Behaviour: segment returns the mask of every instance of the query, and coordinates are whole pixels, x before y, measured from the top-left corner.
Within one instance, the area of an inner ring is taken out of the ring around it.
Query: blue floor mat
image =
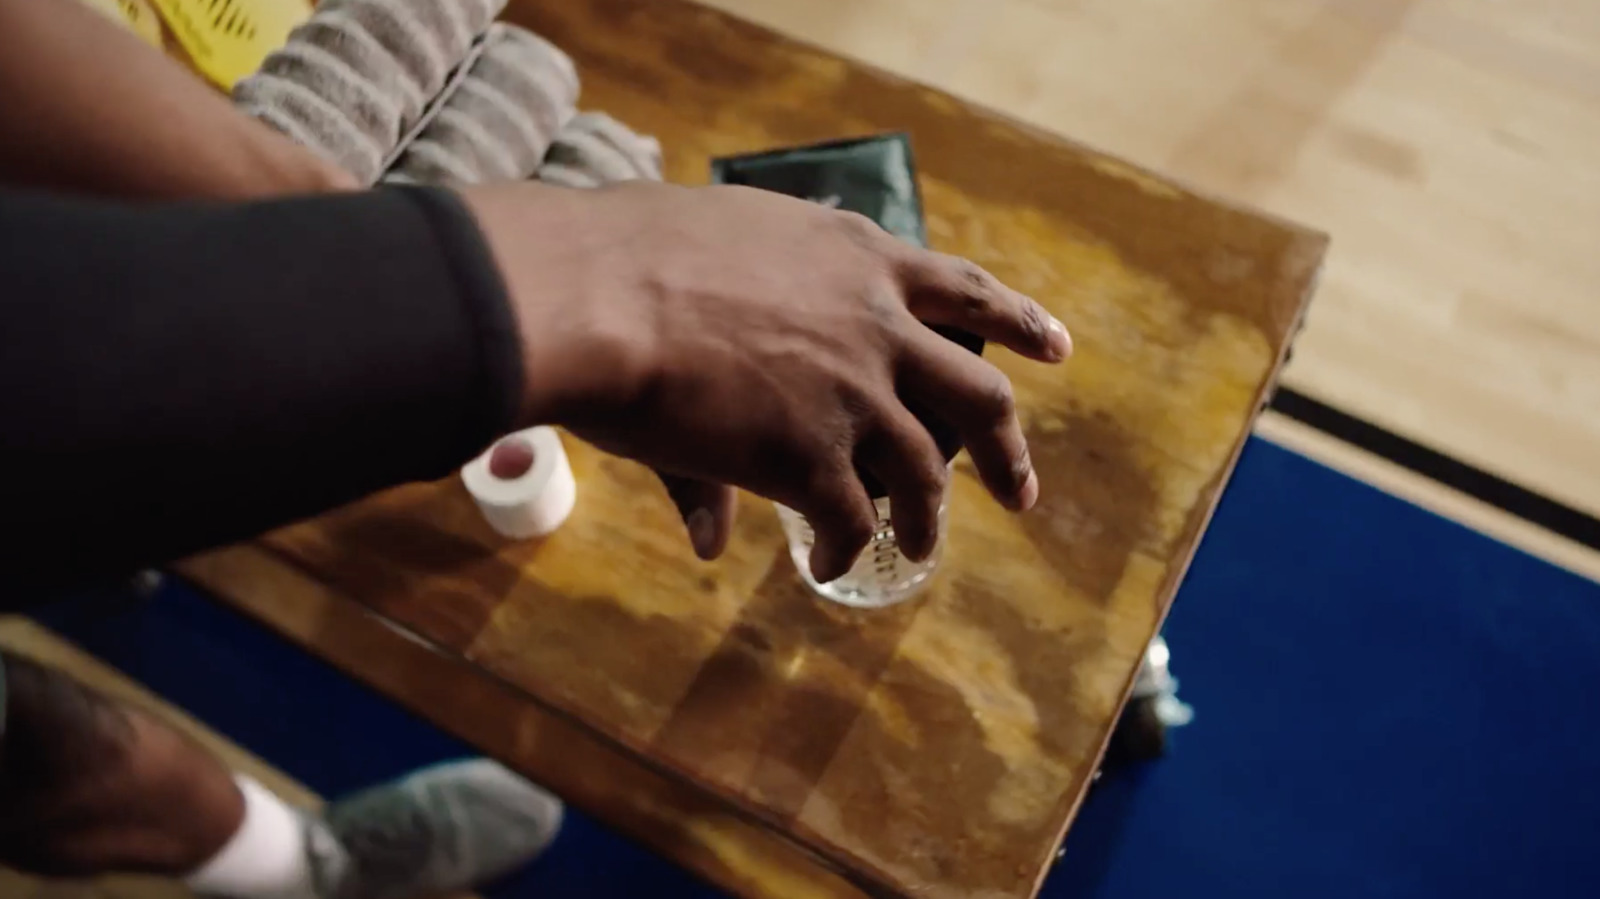
[[[1281,449],[1252,443],[1178,598],[1167,629],[1184,698],[1198,709],[1194,723],[1174,733],[1170,757],[1098,791],[1069,838],[1067,857],[1050,887],[1052,896],[1149,896],[1168,889],[1190,896],[1405,897],[1600,896],[1600,871],[1590,859],[1600,840],[1600,707],[1591,696],[1600,679],[1600,587]]]
[[[1091,795],[1043,892],[1047,897],[1405,897],[1600,896],[1600,868],[1590,858],[1600,842],[1600,706],[1590,687],[1600,683],[1600,587],[1266,443],[1252,441],[1179,597],[1167,630],[1184,698],[1198,710],[1194,723],[1173,733],[1167,759],[1106,777]],[[336,672],[179,586],[150,602],[97,598],[60,604],[40,616],[49,624],[325,795],[335,795],[430,761],[462,755],[466,748]],[[576,815],[552,851],[533,869],[490,892],[494,897],[713,897],[716,891]]]

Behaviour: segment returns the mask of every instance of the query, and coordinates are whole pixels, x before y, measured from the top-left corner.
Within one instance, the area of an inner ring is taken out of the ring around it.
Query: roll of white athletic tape
[[[576,503],[576,483],[558,433],[553,428],[540,426],[509,435],[461,469],[464,483],[486,520],[495,531],[507,537],[526,538],[548,535],[564,522]]]

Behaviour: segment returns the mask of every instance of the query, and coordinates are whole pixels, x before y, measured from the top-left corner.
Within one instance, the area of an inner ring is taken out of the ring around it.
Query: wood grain
[[[769,829],[786,873],[807,856],[875,895],[1006,898],[1033,894],[1088,783],[1145,644],[1156,631],[1302,314],[1327,241],[1320,235],[1197,195],[1146,171],[685,2],[589,0],[560,4],[514,3],[508,14],[571,52],[584,80],[584,101],[662,139],[671,180],[703,183],[710,157],[853,134],[905,129],[913,137],[934,245],[973,258],[1047,305],[1075,331],[1078,353],[1066,368],[1043,368],[997,351],[992,358],[1012,378],[1045,493],[1037,509],[1017,518],[989,501],[963,459],[952,490],[948,549],[934,586],[919,600],[883,612],[855,612],[809,595],[792,569],[770,506],[746,497],[727,557],[712,566],[695,561],[674,514],[647,471],[568,440],[581,498],[572,519],[549,540],[510,544],[489,533],[456,480],[402,488],[267,537],[269,555],[505,686],[471,707],[425,678],[391,677],[385,688],[435,718],[450,716],[462,731],[513,715],[543,716],[655,777],[692,811]],[[226,599],[249,605],[269,557],[255,550],[227,565],[204,559],[186,569]],[[747,895],[790,896],[785,880],[749,874],[746,863],[686,850],[678,857]],[[480,744],[564,792],[583,777],[570,759],[557,777],[526,743],[481,735]],[[843,889],[839,875],[806,880],[826,896]],[[323,645],[323,653],[357,666],[353,646]],[[321,629],[299,637],[312,645],[335,638]]]
[[[963,0],[948,9],[950,33],[923,32],[916,54],[904,50],[905,33],[868,27],[889,0],[862,0],[833,15],[824,3],[797,25],[810,0],[713,0],[722,7],[790,29],[821,46],[850,53],[1056,132],[1074,136],[1197,186],[1317,226],[1335,238],[1319,298],[1283,380],[1296,389],[1596,516],[1600,509],[1600,302],[1600,63],[1600,5],[1586,0]]]
[[[591,815],[737,895],[792,897],[796,899],[860,899],[864,894],[795,845],[678,779],[666,776],[582,726],[548,710],[482,668],[418,638],[261,547],[242,545],[186,561],[181,567],[183,576],[294,642],[312,649],[347,673],[406,704],[443,729],[552,788]]]

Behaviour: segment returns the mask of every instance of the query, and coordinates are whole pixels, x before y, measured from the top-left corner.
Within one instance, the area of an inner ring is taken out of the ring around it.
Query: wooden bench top
[[[710,157],[897,129],[912,134],[933,246],[970,257],[1048,306],[1075,334],[1077,355],[1054,369],[995,350],[989,356],[1012,377],[1044,493],[1037,509],[1014,517],[987,499],[963,456],[953,486],[946,553],[934,586],[919,599],[884,611],[853,611],[815,599],[795,574],[770,504],[745,497],[728,555],[715,565],[696,561],[669,502],[645,470],[565,438],[580,487],[576,512],[546,541],[507,543],[485,527],[457,479],[399,489],[184,566],[191,577],[606,818],[731,889],[749,895],[1027,897],[1034,893],[1089,783],[1147,642],[1156,632],[1298,325],[1327,244],[1321,235],[1204,197],[1115,159],[680,0],[514,2],[506,18],[536,30],[574,55],[583,81],[582,101],[662,140],[670,181],[705,183]],[[379,638],[354,640],[343,604],[357,604],[426,645],[397,651],[427,677],[375,658]],[[492,715],[563,733],[568,759],[523,732],[490,735]],[[477,678],[470,692],[439,689],[450,678]]]

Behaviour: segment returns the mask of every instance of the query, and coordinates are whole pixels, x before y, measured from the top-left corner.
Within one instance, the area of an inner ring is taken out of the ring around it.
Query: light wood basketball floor
[[[1334,237],[1327,270],[1284,381],[1292,388],[1593,516],[1600,516],[1600,5],[1588,0],[705,0],[712,5],[801,39],[938,87],[1183,180],[1196,188],[1318,227]],[[1592,577],[1600,570],[1596,554],[1270,415],[1263,434]]]
[[[1185,180],[1196,187],[1316,226],[1334,237],[1328,270],[1285,381],[1298,390],[1590,514],[1600,516],[1600,4],[1587,0],[710,0],[711,4],[793,36],[933,85]],[[1600,555],[1270,413],[1261,434],[1598,580]],[[39,655],[97,684],[155,706],[296,802],[316,803],[318,798],[27,621],[0,621],[0,644]],[[40,885],[0,872],[0,896],[39,899],[175,899],[183,892],[158,882],[118,880],[87,886]]]

